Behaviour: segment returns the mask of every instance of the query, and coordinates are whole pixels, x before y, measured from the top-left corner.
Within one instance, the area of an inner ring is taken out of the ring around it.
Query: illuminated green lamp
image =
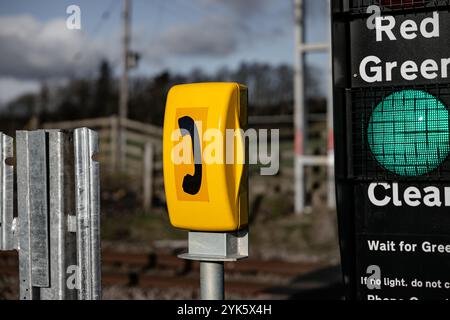
[[[390,171],[402,176],[420,176],[437,168],[446,158],[450,151],[449,140],[449,115],[448,111],[441,101],[432,95],[422,90],[404,90],[393,93],[382,100],[375,108],[370,118],[367,130],[368,141],[372,154],[381,166]]]

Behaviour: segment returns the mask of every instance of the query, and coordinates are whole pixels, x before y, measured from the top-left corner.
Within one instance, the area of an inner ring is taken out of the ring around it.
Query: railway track
[[[120,253],[107,251],[102,253],[102,280],[103,286],[118,286],[135,287],[143,289],[155,288],[164,289],[172,288],[197,290],[199,286],[199,279],[198,274],[199,262],[180,259],[174,255],[165,253],[151,253],[147,254],[137,253]],[[270,282],[257,280],[259,275],[271,276],[277,279],[285,279],[284,284],[299,276],[305,275],[327,266],[316,263],[294,263],[279,261],[267,261],[247,259],[237,262],[229,262],[225,264],[225,274],[227,278],[225,289],[227,293],[258,297],[268,294],[276,287],[279,292],[280,281]],[[13,251],[8,252],[0,252],[0,275],[18,277],[17,253]]]
[[[195,261],[180,259],[172,254],[157,253],[147,254],[134,254],[124,253],[104,252],[102,255],[102,261],[104,265],[124,266],[128,266],[145,269],[165,269],[170,268],[182,272],[194,271],[199,270],[199,263]],[[227,262],[225,265],[225,272],[230,273],[243,273],[250,274],[263,273],[284,276],[293,276],[311,271],[324,266],[324,264],[314,263],[293,263],[281,261],[272,261],[245,259],[238,262]]]

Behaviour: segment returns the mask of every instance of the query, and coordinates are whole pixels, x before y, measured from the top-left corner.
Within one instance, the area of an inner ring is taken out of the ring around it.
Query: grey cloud
[[[266,8],[273,0],[203,0],[205,4],[218,4],[224,7],[229,9],[234,14],[240,16],[251,16],[255,14],[263,12]]]
[[[212,8],[211,12],[216,12],[229,20],[231,24],[236,25],[236,32],[241,33],[241,40],[248,44],[269,37],[283,35],[283,30],[271,28],[270,25],[276,24],[278,19],[285,20],[285,15],[278,15],[278,11],[282,8],[289,7],[288,15],[291,10],[291,0],[205,0],[197,0],[206,7]]]
[[[22,79],[62,78],[74,74],[86,72],[96,67],[100,56],[99,51],[95,44],[86,40],[81,31],[68,30],[63,19],[52,20],[45,23],[40,22],[29,15],[18,16],[0,17],[0,75]],[[79,60],[80,52],[82,59]]]
[[[6,78],[0,77],[0,109],[2,104],[6,104],[13,99],[22,94],[30,92],[38,92],[40,85],[38,81],[30,80],[19,80],[12,78]]]
[[[187,56],[222,57],[234,53],[237,49],[239,40],[236,26],[224,19],[218,18],[212,18],[208,17],[196,23],[179,25],[171,27],[160,35],[158,40],[152,47],[147,50],[147,57],[154,63],[160,63],[164,56]]]

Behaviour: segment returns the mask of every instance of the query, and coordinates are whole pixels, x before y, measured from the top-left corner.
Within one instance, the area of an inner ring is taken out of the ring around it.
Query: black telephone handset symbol
[[[198,193],[200,189],[201,185],[202,177],[202,169],[201,148],[198,131],[195,122],[190,116],[185,116],[178,119],[178,123],[182,136],[188,135],[191,137],[192,145],[192,149],[194,157],[194,175],[187,174],[184,176],[182,185],[183,191],[189,194],[194,195]]]

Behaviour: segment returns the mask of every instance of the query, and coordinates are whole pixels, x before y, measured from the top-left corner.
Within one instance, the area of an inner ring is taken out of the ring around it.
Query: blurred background
[[[187,233],[170,227],[165,203],[161,155],[163,117],[167,92],[175,84],[210,81],[237,81],[249,87],[249,126],[255,128],[280,129],[280,170],[276,176],[260,176],[259,165],[250,165],[250,259],[226,265],[226,298],[309,299],[340,299],[341,293],[336,216],[330,184],[332,180],[332,127],[329,102],[330,88],[328,1],[324,0],[187,0],[76,0],[2,1],[0,5],[0,131],[13,136],[20,129],[89,127],[99,132],[102,189],[103,299],[195,299],[199,297],[198,265],[175,257],[187,247]],[[14,253],[1,253],[0,299],[17,299],[17,277],[12,269],[18,260]],[[71,4],[80,8],[80,28],[67,25],[72,13],[65,12]],[[120,143],[123,133],[126,143]]]

